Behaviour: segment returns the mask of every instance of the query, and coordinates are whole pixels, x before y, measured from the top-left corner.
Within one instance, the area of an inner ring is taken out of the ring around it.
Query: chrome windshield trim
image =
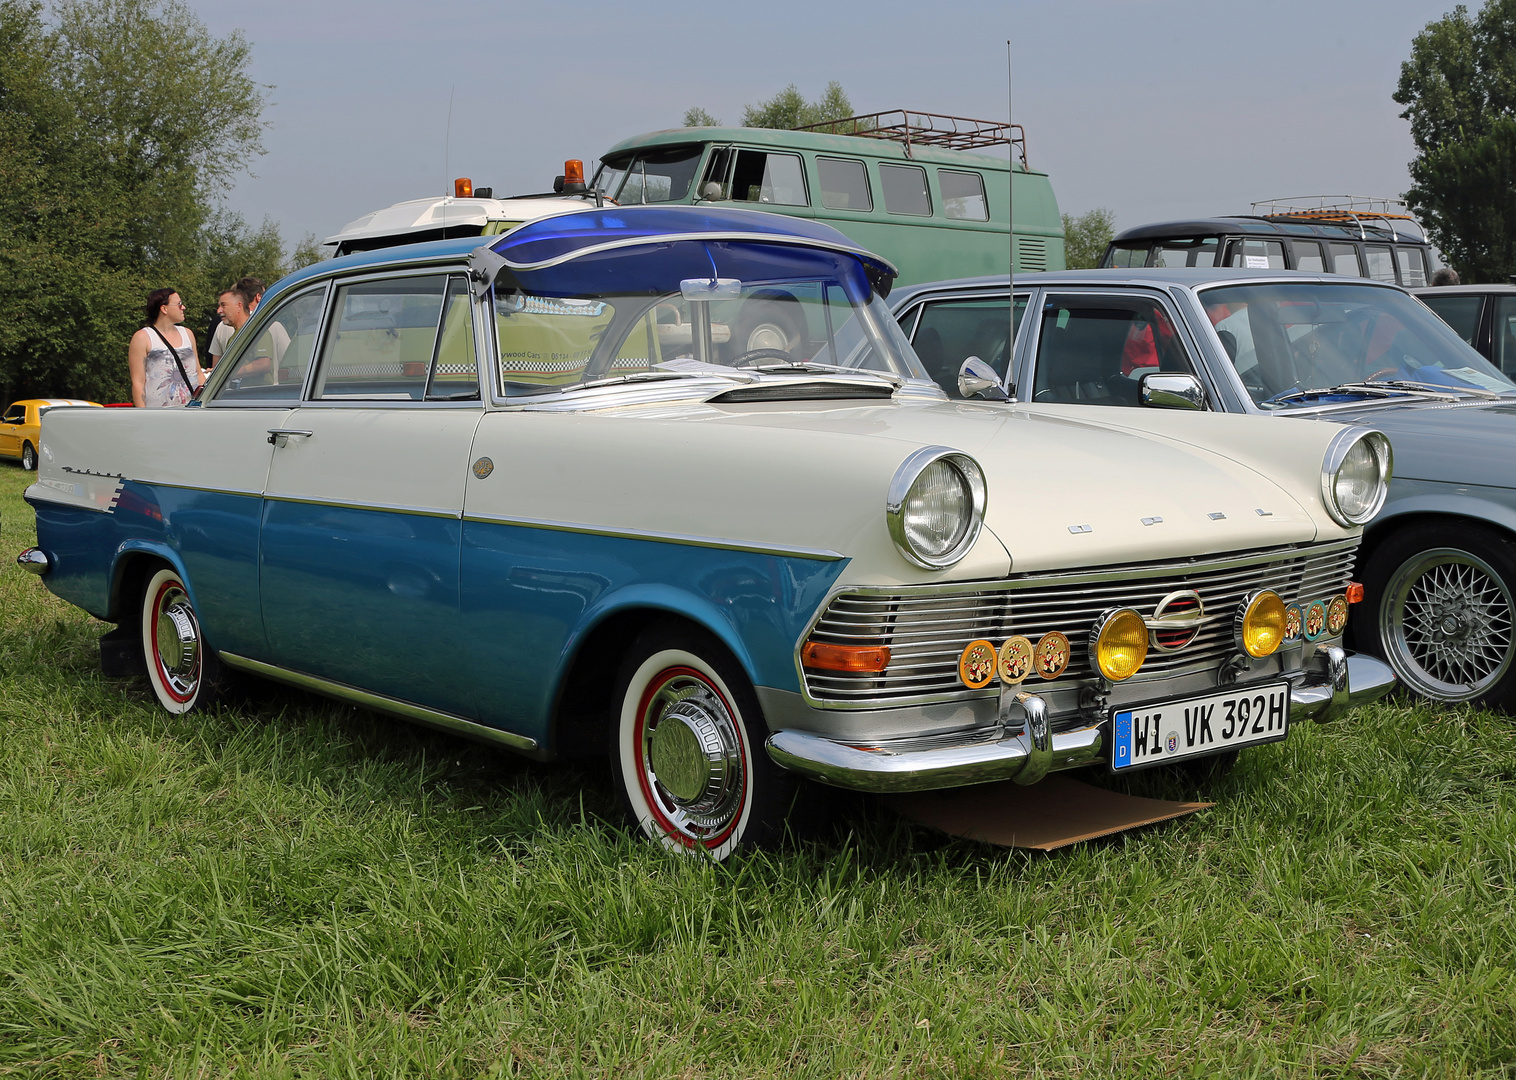
[[[266,493],[263,497],[271,501],[287,503],[315,505],[346,509],[365,510],[456,520],[462,517],[461,511],[447,509],[336,499],[276,493]]]
[[[658,542],[821,561],[841,561],[848,557],[836,551],[775,544],[751,543],[722,538],[629,529],[615,529],[587,524],[508,516],[464,513],[463,521],[486,524],[499,524],[571,533]]]
[[[515,750],[533,751],[539,748],[536,740],[412,703],[363,690],[341,683],[280,667],[222,651],[219,656],[228,666],[365,707],[393,714],[431,726],[479,740],[499,744]]]
[[[798,235],[775,233],[751,233],[721,230],[722,231],[665,233],[620,238],[580,248],[539,262],[517,263],[498,255],[504,266],[514,271],[528,272],[545,269],[588,256],[625,248],[661,245],[677,242],[751,242],[809,247],[858,257],[863,256],[896,269],[889,261],[861,247],[834,243]],[[493,243],[482,246],[493,252]],[[560,220],[571,215],[559,215]]]

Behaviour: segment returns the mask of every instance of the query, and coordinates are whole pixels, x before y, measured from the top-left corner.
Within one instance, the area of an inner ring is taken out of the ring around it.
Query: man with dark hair
[[[249,315],[255,310],[265,291],[265,284],[259,279],[252,276],[244,276],[233,287],[244,299]]]
[[[221,320],[214,333],[207,351],[209,356],[210,366],[214,367],[224,353],[233,334],[244,325],[252,311],[238,287],[234,286],[219,293],[216,311]]]
[[[1455,286],[1460,284],[1460,279],[1457,271],[1450,267],[1445,266],[1435,270],[1429,283],[1433,286]]]

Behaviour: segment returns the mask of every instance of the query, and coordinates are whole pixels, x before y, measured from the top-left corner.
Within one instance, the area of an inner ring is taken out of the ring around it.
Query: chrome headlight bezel
[[[931,446],[915,451],[899,466],[889,486],[885,510],[888,528],[895,546],[908,561],[923,569],[943,569],[960,562],[977,540],[982,529],[987,499],[987,488],[983,470],[977,461],[965,453],[947,447]],[[905,509],[913,487],[927,469],[940,461],[952,468],[968,494],[969,516],[953,545],[946,551],[935,555],[917,550],[911,543],[905,524]]]
[[[1349,425],[1332,438],[1324,458],[1321,476],[1321,497],[1326,510],[1338,524],[1350,528],[1365,525],[1383,508],[1393,470],[1393,453],[1389,438],[1382,432],[1375,429]],[[1336,491],[1338,475],[1350,452],[1361,443],[1366,444],[1379,468],[1380,476],[1376,496],[1365,511],[1350,515],[1338,502]]]

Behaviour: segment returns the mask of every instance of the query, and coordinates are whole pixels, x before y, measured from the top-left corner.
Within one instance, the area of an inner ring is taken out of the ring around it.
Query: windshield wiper
[[[755,371],[770,374],[797,373],[860,374],[883,380],[898,388],[905,381],[902,377],[894,373],[880,371],[873,369],[854,367],[847,367],[808,360],[797,360],[770,364],[754,365],[740,370]]]
[[[1352,382],[1321,388],[1295,389],[1287,391],[1264,400],[1259,405],[1277,405],[1347,393],[1353,393],[1391,397],[1411,393],[1436,393],[1450,398],[1457,396],[1446,388],[1434,388],[1427,384],[1400,382]]]
[[[1497,392],[1482,387],[1470,386],[1455,386],[1437,383],[1427,383],[1411,380],[1375,380],[1362,384],[1349,384],[1353,385],[1384,386],[1401,389],[1428,392],[1446,395],[1469,394],[1477,397],[1496,398],[1500,396]]]
[[[718,371],[702,370],[664,370],[632,372],[621,375],[604,377],[575,384],[564,389],[572,390],[638,382],[693,378],[713,375],[741,379],[741,373],[733,372],[729,375]]]

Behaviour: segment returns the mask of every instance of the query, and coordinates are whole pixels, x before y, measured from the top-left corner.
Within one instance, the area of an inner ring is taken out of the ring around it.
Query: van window
[[[1109,265],[1115,267],[1141,267],[1146,265],[1149,248],[1146,243],[1115,246],[1111,255]]]
[[[749,149],[722,149],[714,154],[702,193],[704,197],[774,205],[805,206],[809,204],[800,156],[791,154],[781,154]],[[713,196],[708,193],[712,181],[720,186],[719,194]]]
[[[1331,259],[1331,272],[1339,275],[1356,276],[1364,276],[1360,264],[1355,246],[1348,243],[1331,243],[1328,245]]]
[[[1295,269],[1304,271],[1325,272],[1325,263],[1323,258],[1321,245],[1317,242],[1311,241],[1294,240],[1293,244],[1295,259]]]
[[[1366,245],[1363,250],[1366,272],[1366,276],[1374,280],[1394,284],[1396,280],[1393,260],[1390,249],[1384,246]]]
[[[901,215],[930,216],[932,211],[925,170],[921,167],[880,164],[879,168],[885,208],[888,213]]]
[[[950,219],[987,221],[989,217],[982,177],[978,173],[939,169],[939,183],[944,203],[944,215]]]
[[[703,150],[703,146],[696,145],[649,151],[632,156],[606,161],[597,177],[597,186],[608,196],[625,205],[682,201],[688,196]]]
[[[1235,267],[1269,269],[1285,269],[1286,266],[1283,241],[1249,239],[1234,240],[1231,245],[1228,266]]]
[[[1402,285],[1408,288],[1426,286],[1427,280],[1423,253],[1419,248],[1396,246],[1395,251],[1399,267]]]
[[[822,194],[822,205],[829,209],[846,209],[868,211],[874,209],[865,166],[862,161],[822,157],[817,157],[817,168]]]
[[[1164,267],[1210,267],[1215,265],[1218,245],[1217,238],[1209,237],[1198,240],[1163,241],[1156,245],[1152,265]]]

